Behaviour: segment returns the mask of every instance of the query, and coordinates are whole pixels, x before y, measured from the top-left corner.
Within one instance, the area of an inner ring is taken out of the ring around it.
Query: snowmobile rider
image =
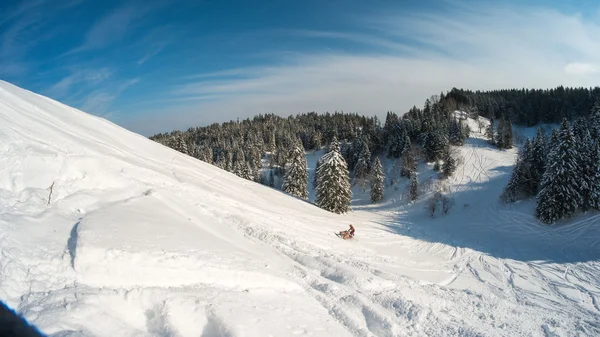
[[[347,231],[345,231],[343,238],[346,239],[352,238],[354,235],[355,230],[353,226],[350,223],[350,229]]]

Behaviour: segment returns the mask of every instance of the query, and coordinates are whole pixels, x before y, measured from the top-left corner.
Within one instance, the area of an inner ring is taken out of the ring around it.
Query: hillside
[[[458,148],[462,162],[448,186],[456,204],[449,214],[431,219],[425,210],[426,195],[412,205],[401,199],[402,190],[387,189],[383,204],[371,204],[357,191],[351,214],[335,215],[273,189],[243,179],[123,129],[107,121],[0,81],[0,299],[19,311],[45,333],[56,336],[407,336],[554,336],[600,335],[600,216],[592,214],[554,228],[540,225],[532,214],[533,202],[521,202],[511,206],[500,205],[497,201],[514,163],[516,150],[500,151],[488,145],[476,128],[465,146]],[[358,235],[352,240],[342,241],[333,234],[348,227],[354,223]],[[421,164],[419,178],[424,183],[432,168]]]

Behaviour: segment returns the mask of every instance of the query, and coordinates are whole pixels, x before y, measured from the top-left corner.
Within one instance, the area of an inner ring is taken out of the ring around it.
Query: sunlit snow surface
[[[536,223],[531,200],[507,206],[497,201],[514,163],[516,150],[498,151],[485,142],[474,120],[468,120],[475,131],[465,146],[458,149],[462,161],[449,186],[456,204],[449,214],[431,219],[425,211],[425,197],[410,206],[402,197],[407,180],[387,189],[384,203],[373,205],[359,188],[354,189],[353,212],[338,216],[268,187],[253,183],[174,151],[103,120],[0,81],[0,298],[49,335],[62,336],[435,336],[592,336],[600,334],[600,215],[591,213],[551,228]],[[356,228],[356,238],[346,241],[337,238],[333,232],[346,229],[351,222]],[[419,178],[422,184],[432,175],[431,166],[419,165]],[[320,154],[308,153],[307,158],[311,170]]]

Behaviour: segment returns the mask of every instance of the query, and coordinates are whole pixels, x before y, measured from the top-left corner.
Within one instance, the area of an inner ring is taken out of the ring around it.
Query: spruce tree
[[[363,142],[363,147],[357,162],[354,169],[354,177],[355,181],[364,191],[366,188],[367,182],[371,172],[370,164],[371,158],[371,153],[369,149],[367,144]]]
[[[462,145],[462,131],[461,126],[458,121],[454,118],[450,120],[449,131],[449,139],[451,144],[454,145]]]
[[[403,148],[406,132],[401,122],[396,120],[392,126],[392,130],[388,136],[387,152],[388,158],[398,158],[402,155]]]
[[[450,177],[455,171],[457,167],[456,159],[453,157],[449,148],[446,148],[448,149],[444,152],[443,159],[444,162],[441,168],[442,171],[442,175],[446,178]]]
[[[426,135],[424,140],[423,149],[423,153],[427,162],[431,162],[439,160],[443,157],[445,151],[448,145],[448,141],[444,134],[443,134],[438,130],[434,130]]]
[[[600,98],[598,98],[592,108],[590,117],[590,121],[589,123],[591,136],[596,142],[600,142]]]
[[[531,154],[529,162],[531,169],[531,177],[532,181],[531,184],[534,195],[538,193],[543,175],[546,167],[547,147],[548,147],[546,139],[540,127],[539,129],[538,127],[536,136],[532,144]]]
[[[407,135],[406,137],[404,149],[402,156],[402,163],[401,176],[406,177],[410,177],[413,172],[415,172],[417,167],[409,137]]]
[[[523,147],[522,151],[519,152],[516,163],[508,183],[503,192],[501,198],[504,202],[511,203],[533,195],[535,194],[532,187],[531,174],[531,163],[528,161],[531,156],[532,148],[531,140],[527,139]]]
[[[513,136],[512,125],[510,121],[504,118],[500,120],[498,127],[498,134],[496,140],[497,146],[501,149],[508,149],[512,148],[513,144]]]
[[[411,201],[416,201],[418,198],[418,182],[417,175],[414,173],[413,173],[409,192],[409,196]]]
[[[537,197],[536,215],[542,222],[550,224],[555,222],[563,218],[571,216],[578,208],[581,205],[580,184],[577,159],[579,156],[573,133],[569,126],[569,122],[564,118],[557,136],[557,142],[549,156],[546,170],[542,178],[541,189]]]
[[[308,174],[305,153],[301,143],[297,142],[290,153],[290,157],[287,164],[283,181],[282,190],[287,193],[304,199],[308,198],[308,191],[307,187],[308,183]]]
[[[468,124],[469,123],[464,123],[461,119],[459,124],[460,124],[462,132],[462,144],[460,145],[464,144],[465,140],[469,138],[470,136],[471,130]]]
[[[590,157],[590,162],[593,163],[591,172],[591,176],[589,179],[590,188],[589,193],[589,204],[591,208],[596,210],[600,210],[600,141],[598,141],[593,145]]]
[[[322,162],[317,172],[316,205],[331,212],[338,213],[343,213],[348,212],[352,194],[349,179],[349,174],[346,162],[340,152],[339,145],[336,138],[334,137],[329,152],[322,157]]]
[[[377,156],[373,165],[373,170],[371,177],[371,201],[374,203],[378,202],[382,200],[384,196],[384,184],[385,178],[382,166],[380,161]]]
[[[495,128],[494,117],[490,118],[490,122],[486,129],[485,134],[485,135],[488,139],[490,143],[496,145]]]
[[[593,183],[593,179],[597,165],[592,162],[591,154],[594,150],[594,142],[593,142],[587,125],[587,121],[580,117],[575,122],[573,126],[573,132],[577,149],[578,158],[576,160],[578,164],[578,168],[580,173],[580,189],[579,191],[582,197],[580,206],[583,211],[586,211],[594,208],[593,202],[591,198],[591,193],[594,188]]]
[[[188,147],[182,134],[180,133],[173,137],[172,148],[184,154],[189,155]]]

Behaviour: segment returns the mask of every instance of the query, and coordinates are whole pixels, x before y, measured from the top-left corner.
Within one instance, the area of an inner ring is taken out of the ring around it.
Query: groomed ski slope
[[[424,210],[425,198],[410,206],[400,198],[403,191],[387,187],[384,204],[371,205],[359,191],[353,201],[353,213],[336,215],[262,185],[253,183],[160,145],[109,122],[0,81],[0,298],[49,335],[58,336],[449,336],[592,336],[600,334],[600,216],[592,213],[552,229],[536,222],[531,201],[505,206],[496,202],[515,161],[516,150],[499,151],[489,146],[477,131],[459,151],[462,162],[448,186],[456,204],[449,214],[431,219]],[[347,242],[333,234],[353,223],[358,236]],[[422,165],[419,179],[423,182],[430,171]]]

